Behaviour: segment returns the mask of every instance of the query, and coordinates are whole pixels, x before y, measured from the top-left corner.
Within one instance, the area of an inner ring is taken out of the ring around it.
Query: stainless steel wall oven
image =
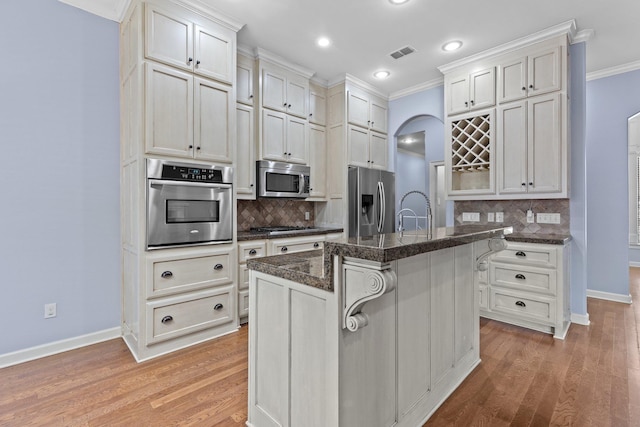
[[[232,187],[233,172],[231,167],[185,163],[156,159],[147,159],[147,250],[171,247],[200,245],[231,242],[233,218]]]

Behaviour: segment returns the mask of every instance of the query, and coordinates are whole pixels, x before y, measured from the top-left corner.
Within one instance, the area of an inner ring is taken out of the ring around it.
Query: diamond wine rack
[[[452,129],[451,136],[452,158],[452,171],[465,172],[483,171],[490,169],[490,157],[491,137],[490,133],[491,125],[491,119],[490,114],[485,114],[451,122]]]

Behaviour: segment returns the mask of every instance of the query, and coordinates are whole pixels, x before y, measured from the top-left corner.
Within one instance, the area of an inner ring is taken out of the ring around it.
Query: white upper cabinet
[[[361,128],[360,126],[348,125],[348,165],[386,170],[388,165],[387,158],[387,135]]]
[[[561,47],[553,47],[508,60],[499,65],[498,102],[503,103],[562,89],[561,81],[562,77],[561,68]]]
[[[308,164],[307,121],[290,116],[284,113],[264,109],[262,113],[262,143],[261,158],[268,160],[284,161],[304,164]]]
[[[478,109],[489,107],[495,105],[495,76],[494,67],[492,67],[468,74],[464,74],[456,77],[445,77],[447,98],[447,114],[452,115]]]
[[[309,189],[311,198],[322,198],[326,197],[326,159],[327,155],[326,136],[326,132],[325,127],[311,124],[309,127],[309,150],[311,154],[309,160],[309,165],[311,169],[310,176],[310,187]]]
[[[387,133],[387,117],[388,109],[386,101],[381,100],[374,96],[363,91],[349,89],[347,99],[347,108],[348,122],[352,124],[383,133]]]
[[[252,59],[239,54],[237,58],[236,87],[236,98],[237,102],[252,106],[254,105],[254,77],[255,61]]]
[[[309,106],[309,122],[317,125],[326,126],[326,112],[327,106],[326,89],[313,84],[310,85]]]
[[[235,38],[219,29],[211,28],[197,24],[172,12],[167,12],[155,5],[146,4],[145,57],[210,78],[229,84],[233,84],[235,69],[234,65],[235,47]]]
[[[309,83],[308,79],[293,74],[270,68],[263,69],[262,106],[273,110],[280,111],[306,119],[308,114],[308,103]]]
[[[232,87],[220,83],[195,77],[191,74],[158,64],[146,63],[145,96],[146,140],[145,147],[147,153],[230,163],[233,157],[230,142],[235,118],[230,115],[234,112]]]
[[[567,194],[566,182],[563,171],[566,164],[566,154],[563,148],[561,133],[561,94],[550,94],[507,104],[498,108],[500,128],[498,140],[499,163],[498,168],[498,194],[516,194],[520,193],[537,194]]]
[[[240,104],[237,104],[236,111],[236,121],[237,131],[236,136],[238,157],[234,177],[237,194],[239,199],[255,199],[255,163],[256,159],[255,154],[254,111],[252,107]]]

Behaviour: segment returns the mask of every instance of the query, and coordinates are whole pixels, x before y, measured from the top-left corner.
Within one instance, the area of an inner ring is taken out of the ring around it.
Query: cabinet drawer
[[[147,304],[147,336],[149,344],[174,338],[227,323],[233,321],[235,308],[235,299],[232,294],[234,291],[233,287],[226,287],[215,292],[211,291],[196,293],[166,300],[161,300]]]
[[[557,268],[557,248],[541,245],[527,245],[508,242],[506,249],[498,252],[492,257],[493,261],[501,262],[514,263],[522,265],[528,265],[551,268]]]
[[[479,305],[480,309],[484,310],[488,310],[489,306],[488,301],[488,287],[480,284],[479,289]]]
[[[247,264],[243,264],[238,266],[239,275],[238,276],[238,289],[241,290],[248,289],[249,287],[249,271],[250,271],[246,265]]]
[[[490,296],[490,306],[492,311],[516,316],[519,318],[532,320],[551,325],[555,323],[555,306],[556,302],[555,298],[549,297],[539,296],[507,290],[497,290],[492,288]]]
[[[239,317],[245,317],[249,315],[249,290],[244,290],[246,291],[242,291],[238,292],[238,311]]]
[[[557,271],[550,269],[544,269],[532,267],[524,267],[504,264],[491,263],[489,273],[491,286],[496,285],[534,292],[538,292],[555,296],[556,294],[556,279]]]
[[[165,261],[151,261],[153,272],[152,288],[149,294],[154,297],[200,289],[208,287],[232,283],[233,277],[231,258],[230,252],[216,255]]]
[[[248,259],[253,258],[262,257],[266,256],[266,243],[263,241],[252,241],[250,242],[238,243],[238,263],[245,263]]]
[[[323,242],[324,238],[323,237],[312,240],[300,241],[294,241],[280,242],[274,241],[272,244],[272,250],[271,254],[274,255],[288,253],[292,253],[310,250],[321,249],[323,248]]]

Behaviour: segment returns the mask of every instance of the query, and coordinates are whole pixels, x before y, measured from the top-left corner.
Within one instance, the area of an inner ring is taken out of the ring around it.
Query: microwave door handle
[[[305,177],[303,173],[300,173],[299,175],[300,179],[299,183],[300,183],[299,187],[299,191],[298,194],[301,195],[304,193],[305,185]]]
[[[149,181],[151,186],[159,186],[166,185],[175,186],[179,186],[200,187],[229,189],[233,186],[231,184],[213,183],[196,182],[186,181],[181,181],[159,180],[153,179]]]

